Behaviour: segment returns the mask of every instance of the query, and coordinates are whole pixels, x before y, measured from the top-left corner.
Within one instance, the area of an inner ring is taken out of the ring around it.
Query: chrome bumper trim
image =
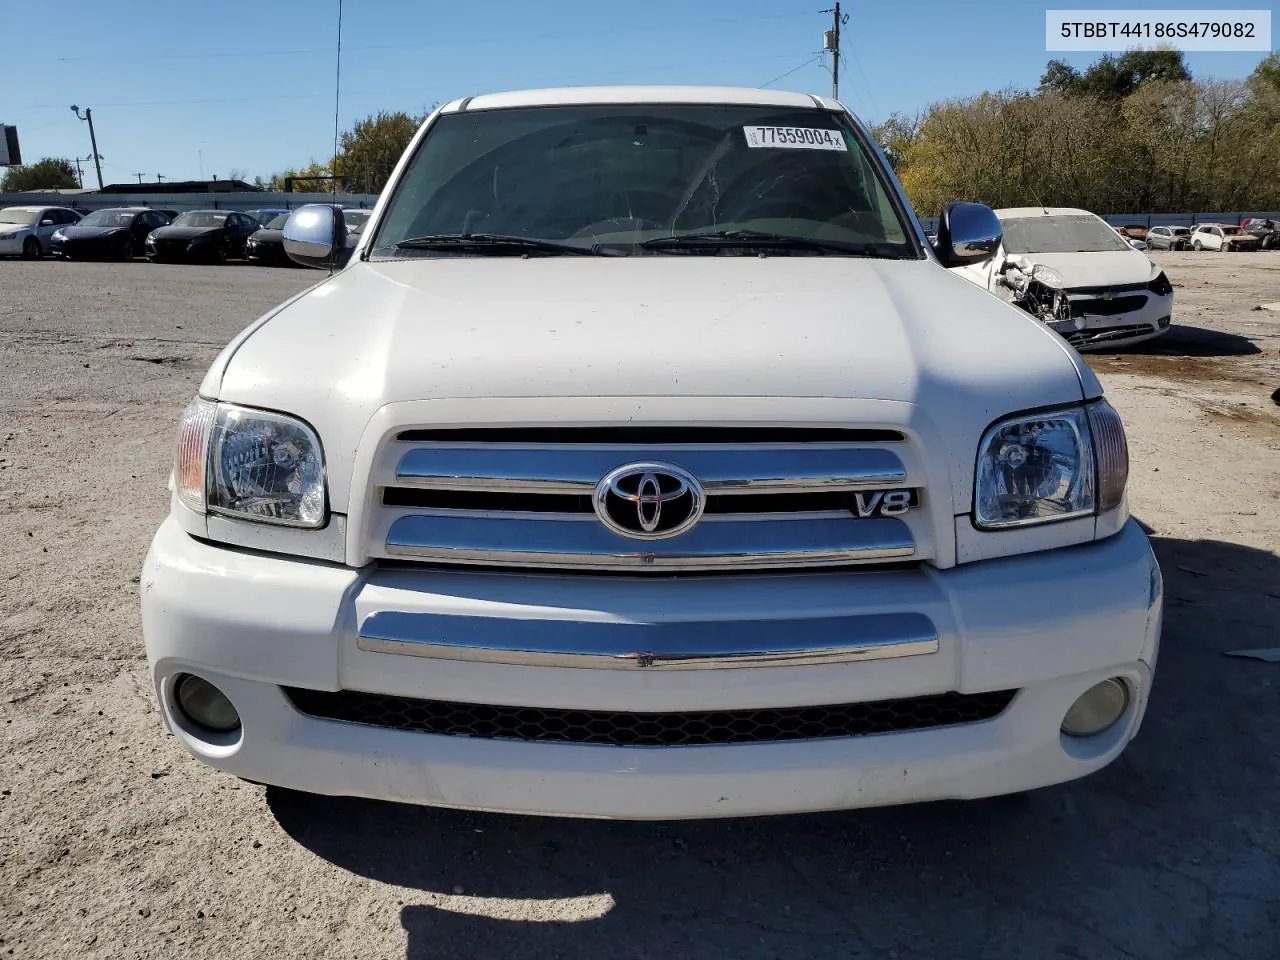
[[[464,617],[436,614],[381,611],[370,614],[361,624],[357,644],[362,651],[459,661],[597,669],[716,669],[812,665],[919,656],[938,652],[938,633],[929,618],[916,612],[804,619],[643,623]]]
[[[909,525],[897,518],[843,519],[818,518],[705,519],[683,536],[669,540],[633,541],[614,535],[592,516],[450,515],[442,511],[401,517],[391,524],[386,540],[386,554],[442,562],[567,569],[659,569],[670,571],[721,569],[772,569],[845,564],[858,561],[911,558],[917,552]]]

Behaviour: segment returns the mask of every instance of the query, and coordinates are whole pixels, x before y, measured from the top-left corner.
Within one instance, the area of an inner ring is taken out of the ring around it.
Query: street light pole
[[[92,152],[96,170],[99,189],[103,188],[104,184],[101,170],[100,157],[96,144],[96,137],[92,117],[92,113],[91,108],[86,108],[82,117],[78,105],[73,105],[69,108],[83,121],[87,121],[91,138]]]

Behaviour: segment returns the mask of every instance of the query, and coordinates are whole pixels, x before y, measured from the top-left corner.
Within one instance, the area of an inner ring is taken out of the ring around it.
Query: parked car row
[[[1248,218],[1239,226],[1215,223],[1204,223],[1191,226],[1154,226],[1138,237],[1132,227],[1117,228],[1118,232],[1132,243],[1140,238],[1150,250],[1191,250],[1248,251],[1260,249],[1280,249],[1280,232],[1274,220],[1263,218]]]
[[[18,206],[0,209],[0,255],[37,259],[49,255],[65,259],[129,260],[142,255],[155,262],[223,262],[233,259],[245,259],[264,264],[288,264],[279,233],[290,211],[270,207],[246,213],[222,210],[172,211],[141,207],[107,208],[84,214],[69,208]],[[349,231],[356,236],[371,214],[370,210],[343,210]]]

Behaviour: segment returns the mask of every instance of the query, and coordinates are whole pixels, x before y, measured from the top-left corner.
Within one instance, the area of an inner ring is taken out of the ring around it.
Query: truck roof
[[[1003,208],[994,210],[999,219],[1014,219],[1070,215],[1093,215],[1091,211],[1078,208],[1063,208],[1053,207],[1049,208],[1036,206],[1037,207]]]
[[[812,95],[776,90],[710,86],[631,85],[627,86],[592,86],[534,89],[487,94],[455,100],[442,108],[442,112],[449,113],[464,111],[559,105],[664,103],[669,104],[725,104],[827,109],[835,107],[835,101]]]

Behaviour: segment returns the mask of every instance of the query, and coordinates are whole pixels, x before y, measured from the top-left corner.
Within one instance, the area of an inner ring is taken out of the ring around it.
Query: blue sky
[[[0,122],[18,125],[25,159],[90,154],[88,132],[67,105],[92,106],[105,179],[179,179],[244,170],[250,177],[328,157],[332,142],[336,0],[60,0],[55,16],[46,2],[5,4],[5,83],[0,86]],[[830,17],[819,12],[828,0],[646,0],[642,3],[577,0],[344,0],[341,126],[381,109],[421,112],[435,102],[469,94],[522,87],[593,83],[715,83],[829,92],[829,64],[816,60]],[[1044,49],[1044,6],[1015,0],[923,0],[913,3],[853,2],[843,4],[850,17],[843,40],[848,66],[842,67],[841,99],[872,123],[895,111],[913,112],[933,101],[1009,86],[1034,86],[1050,56]],[[1263,54],[1196,53],[1186,57],[1196,76],[1244,77]],[[1124,0],[1124,8],[1265,8],[1264,4]],[[1056,54],[1081,67],[1097,54]],[[1096,0],[1075,3],[1074,7],[1098,8]]]

